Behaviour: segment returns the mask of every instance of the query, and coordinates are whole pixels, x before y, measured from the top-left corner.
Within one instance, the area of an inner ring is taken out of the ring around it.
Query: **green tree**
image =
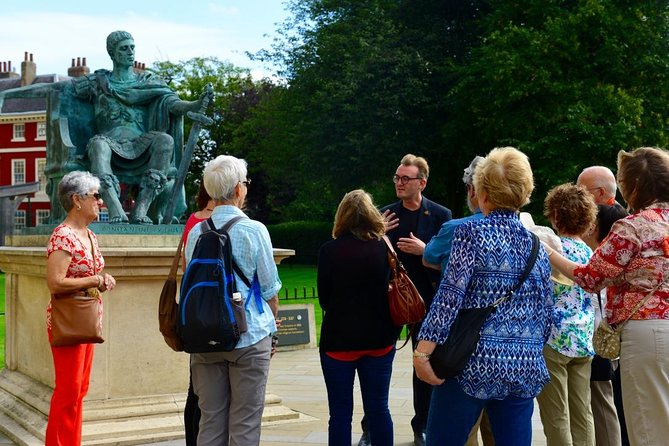
[[[458,150],[445,144],[442,132],[443,122],[448,113],[447,102],[443,99],[453,81],[451,59],[467,57],[469,50],[468,42],[476,35],[475,19],[482,13],[479,1],[453,6],[452,2],[377,0],[362,1],[346,0],[308,0],[289,3],[293,15],[280,31],[280,37],[272,49],[258,54],[258,58],[272,61],[283,67],[281,73],[287,80],[287,86],[281,93],[278,121],[291,130],[281,133],[290,140],[289,147],[277,145],[284,154],[290,154],[294,170],[302,173],[302,186],[295,189],[295,199],[285,210],[285,217],[308,215],[313,218],[330,218],[343,193],[357,187],[363,187],[372,192],[378,204],[394,200],[391,177],[401,157],[409,152],[425,156],[432,162],[444,165]],[[435,170],[429,193],[444,199],[446,171]],[[469,160],[457,163],[466,166]]]
[[[532,210],[538,215],[547,189],[562,182],[574,181],[579,171],[588,165],[601,164],[615,168],[616,151],[644,145],[668,146],[667,105],[669,101],[669,6],[664,2],[629,1],[619,2],[539,0],[503,1],[491,1],[491,11],[484,21],[485,32],[480,45],[473,49],[469,62],[459,67],[458,82],[448,95],[455,111],[446,128],[447,138],[458,143],[469,153],[484,153],[494,146],[515,145],[530,156],[537,185]]]
[[[194,198],[206,162],[221,154],[228,154],[243,158],[248,158],[255,153],[246,146],[233,143],[239,136],[239,129],[244,121],[248,119],[252,109],[271,88],[271,84],[266,81],[254,81],[248,69],[240,68],[212,57],[202,58],[199,57],[177,63],[167,61],[155,63],[151,70],[165,79],[169,84],[183,99],[192,100],[199,97],[207,83],[212,83],[215,93],[213,101],[206,114],[213,119],[214,123],[201,131],[200,139],[194,154],[186,181],[187,195]],[[263,186],[262,181],[255,181],[249,193],[248,205],[255,218],[254,210],[264,208],[259,202],[263,200],[262,192]],[[258,171],[254,171],[255,165],[251,162],[249,176],[253,177]],[[192,123],[187,121],[185,133],[187,136]],[[259,175],[256,180],[263,177]]]

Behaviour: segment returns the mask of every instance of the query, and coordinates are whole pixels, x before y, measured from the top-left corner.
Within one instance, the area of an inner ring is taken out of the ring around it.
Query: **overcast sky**
[[[134,36],[136,47],[136,60],[149,66],[158,61],[168,60],[174,62],[184,61],[194,57],[214,56],[231,62],[236,66],[250,68],[256,78],[271,74],[268,70],[250,60],[244,53],[269,48],[277,26],[288,16],[283,0],[181,0],[115,0],[99,1],[61,0],[12,0],[3,2],[0,15],[0,62],[11,61],[13,69],[18,73],[26,51],[33,54],[38,74],[66,74],[73,58],[86,57],[90,70],[113,67],[106,51],[106,37],[110,32],[121,29],[129,32]]]

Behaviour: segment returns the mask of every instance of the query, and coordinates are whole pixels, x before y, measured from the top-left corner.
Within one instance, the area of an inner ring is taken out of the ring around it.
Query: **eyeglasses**
[[[100,200],[101,198],[101,194],[99,193],[85,193],[84,195],[88,196],[92,196],[95,200]]]
[[[423,178],[419,177],[414,177],[414,178],[406,176],[402,176],[394,175],[392,179],[393,183],[397,184],[398,182],[402,185],[406,185],[409,181],[414,180],[420,180]]]
[[[241,183],[245,185],[248,188],[252,181],[251,179],[246,179],[245,181],[241,181]]]

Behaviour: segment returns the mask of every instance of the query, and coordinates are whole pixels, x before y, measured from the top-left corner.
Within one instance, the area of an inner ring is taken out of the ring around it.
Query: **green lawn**
[[[316,276],[317,270],[315,265],[294,265],[288,264],[278,266],[278,271],[283,287],[279,293],[280,301],[280,305],[297,304],[313,304],[315,317],[317,341],[320,339],[320,328],[323,315],[317,297],[310,297],[316,295]],[[303,298],[305,292],[308,298]],[[286,289],[288,292],[288,297],[286,297]],[[298,297],[295,297],[296,292]]]

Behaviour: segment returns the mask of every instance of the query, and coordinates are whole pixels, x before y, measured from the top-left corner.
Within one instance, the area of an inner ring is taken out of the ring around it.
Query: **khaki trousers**
[[[621,334],[621,353],[620,360],[623,401],[630,444],[634,446],[655,446],[669,444],[669,320],[630,320],[624,327]]]
[[[590,365],[593,357],[577,358],[572,358],[561,354],[546,345],[543,351],[550,377],[550,382],[546,384],[537,398],[540,411],[540,416],[547,441],[547,446],[595,446],[595,440],[594,427],[590,395]]]
[[[611,381],[590,381],[591,397],[591,403],[595,430],[596,446],[621,446],[621,432],[620,425],[615,405],[613,399],[613,387]]]
[[[266,384],[269,370],[271,346],[271,340],[269,336],[253,345],[227,352],[191,354],[191,372],[194,391],[199,399],[198,403],[201,413],[197,446],[256,446],[260,444],[261,422],[264,405]]]

